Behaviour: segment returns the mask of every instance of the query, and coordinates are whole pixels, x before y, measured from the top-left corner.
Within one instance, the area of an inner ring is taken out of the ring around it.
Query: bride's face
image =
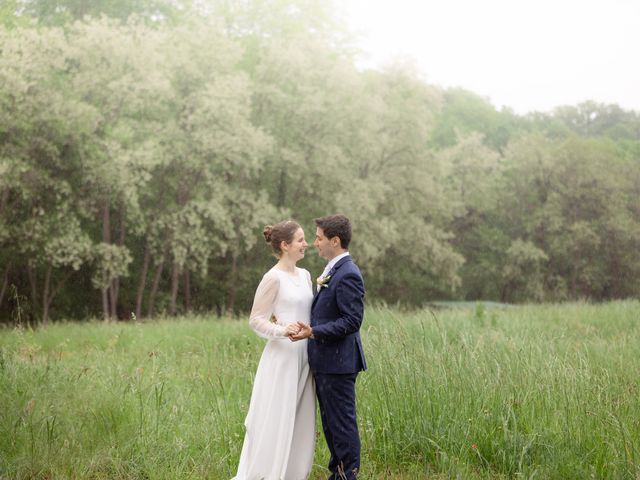
[[[303,230],[300,227],[295,233],[292,242],[286,246],[286,255],[292,260],[296,262],[304,258],[305,252],[308,245],[305,239]]]

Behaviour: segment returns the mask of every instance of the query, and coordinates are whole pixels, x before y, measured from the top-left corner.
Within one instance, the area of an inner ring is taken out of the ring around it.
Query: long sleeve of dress
[[[306,280],[308,285],[310,289],[312,294],[313,294],[313,283],[311,279],[311,276],[308,270],[304,269],[304,271],[306,275]]]
[[[280,338],[285,337],[285,327],[271,322],[271,318],[279,289],[279,278],[276,272],[268,271],[263,277],[256,291],[250,317],[249,323],[252,329],[260,336],[267,339]]]

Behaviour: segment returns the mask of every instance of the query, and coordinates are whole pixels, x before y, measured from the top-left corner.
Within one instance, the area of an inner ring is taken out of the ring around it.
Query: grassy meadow
[[[469,308],[408,312],[384,308],[368,308],[362,333],[369,369],[358,379],[359,422],[362,440],[362,479],[491,478],[582,479],[595,478],[639,479],[640,471],[640,301],[626,301],[599,305],[579,304],[486,308],[481,305]],[[146,323],[63,323],[35,329],[0,329],[0,479],[229,479],[234,475],[243,439],[243,420],[247,411],[253,376],[265,341],[253,334],[245,320],[203,318],[164,319]],[[319,434],[312,480],[326,478],[327,448]]]

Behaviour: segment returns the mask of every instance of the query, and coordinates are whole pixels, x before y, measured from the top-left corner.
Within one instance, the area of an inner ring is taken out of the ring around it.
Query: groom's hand
[[[309,325],[303,322],[299,321],[297,323],[299,330],[297,334],[289,336],[292,341],[296,341],[312,337],[313,334],[312,329]]]
[[[294,335],[299,333],[300,328],[298,324],[290,324],[285,327],[285,336],[289,337],[290,338]]]

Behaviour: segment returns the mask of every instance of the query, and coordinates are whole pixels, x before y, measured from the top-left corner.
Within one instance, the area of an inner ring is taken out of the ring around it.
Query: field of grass
[[[362,335],[370,369],[358,378],[358,412],[362,443],[362,479],[527,478],[550,479],[640,479],[640,301],[627,301],[601,305],[575,304],[486,309],[482,307],[413,312],[376,308],[367,309]],[[0,328],[0,479],[201,479],[228,480],[234,475],[243,439],[243,422],[248,406],[253,376],[264,344],[243,321],[185,318],[144,323],[117,323],[57,324],[35,330]],[[312,480],[326,479],[327,448],[319,435]]]

